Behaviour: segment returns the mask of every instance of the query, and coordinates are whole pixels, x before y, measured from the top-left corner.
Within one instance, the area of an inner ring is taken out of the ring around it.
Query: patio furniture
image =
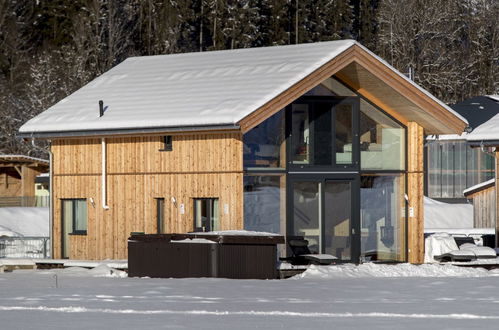
[[[312,253],[308,247],[308,240],[297,238],[287,239],[288,246],[290,247],[292,253],[292,257],[285,258],[281,258],[281,260],[289,261],[292,265],[306,265],[310,264],[321,265],[329,265],[338,260],[338,258],[332,255],[328,254],[316,254]]]

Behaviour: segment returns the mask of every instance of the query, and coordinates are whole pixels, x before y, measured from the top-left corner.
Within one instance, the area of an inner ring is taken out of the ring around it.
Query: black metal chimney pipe
[[[102,117],[104,115],[104,111],[103,100],[99,100],[99,117]]]

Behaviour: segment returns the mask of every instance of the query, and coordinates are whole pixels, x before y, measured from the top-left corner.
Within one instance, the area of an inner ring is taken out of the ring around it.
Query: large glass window
[[[245,168],[285,168],[286,159],[285,154],[286,150],[285,145],[285,130],[284,111],[280,111],[257,126],[245,134],[243,138],[244,146],[244,151],[243,155]]]
[[[244,230],[267,232],[285,234],[285,175],[246,175],[244,178]]]
[[[357,99],[350,99],[304,98],[292,104],[290,114],[291,132],[290,136],[291,144],[290,148],[291,152],[291,163],[296,167],[303,168],[308,165],[315,166],[336,166],[342,168],[353,164],[355,151],[354,138],[354,110]]]
[[[467,188],[488,180],[494,177],[494,156],[488,154],[481,151],[480,148],[473,148],[469,147],[466,141],[458,140],[429,140],[427,143],[428,175],[427,179],[428,189],[428,196],[432,198],[464,198],[463,191]]]
[[[366,101],[361,98],[360,107],[360,139],[361,161],[361,169],[366,170],[405,170],[405,129],[385,114]]]
[[[404,175],[363,175],[361,178],[361,208],[360,212],[361,224],[361,258],[365,261],[405,261],[405,228],[405,201],[403,197],[405,190],[405,182]]]

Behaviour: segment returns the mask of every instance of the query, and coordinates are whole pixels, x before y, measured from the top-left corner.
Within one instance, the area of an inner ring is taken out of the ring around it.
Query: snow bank
[[[17,237],[25,236],[44,237],[49,237],[49,208],[35,207],[7,207],[5,208],[0,208],[0,236]]]
[[[449,265],[431,264],[415,265],[406,263],[393,265],[369,263],[358,265],[349,264],[328,266],[321,266],[311,265],[305,272],[294,277],[291,279],[324,279],[347,278],[385,277],[476,277],[499,276],[499,270],[493,270],[489,271],[481,268],[468,268]]]
[[[469,204],[452,204],[440,202],[424,196],[424,224],[425,228],[473,228],[473,205]]]
[[[126,272],[112,268],[107,265],[103,263],[97,266],[97,267],[89,269],[81,267],[70,267],[62,269],[55,269],[39,271],[40,273],[49,274],[53,274],[59,276],[82,277],[103,277],[120,278],[124,278],[128,276]]]

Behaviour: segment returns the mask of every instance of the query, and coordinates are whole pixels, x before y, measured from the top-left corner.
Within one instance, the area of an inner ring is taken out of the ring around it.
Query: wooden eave
[[[300,81],[238,122],[243,133],[247,132],[286,106],[329,77],[334,76],[354,90],[360,95],[368,99],[405,125],[410,121],[416,122],[424,128],[426,134],[461,134],[467,125],[463,120],[448,110],[438,102],[417,88],[409,81],[401,76],[375,57],[358,45],[354,45]]]

